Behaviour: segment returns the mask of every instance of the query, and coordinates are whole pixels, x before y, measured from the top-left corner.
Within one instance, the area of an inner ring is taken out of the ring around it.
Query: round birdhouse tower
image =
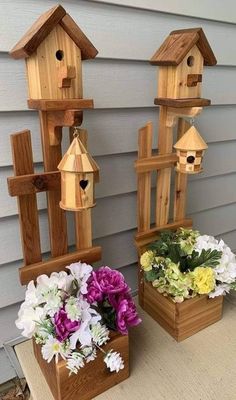
[[[78,137],[75,137],[72,142],[68,150],[57,167],[61,173],[61,197],[60,208],[70,211],[80,211],[96,206],[94,195],[95,184],[99,179],[99,169],[96,163],[92,157],[88,152]]]
[[[176,169],[178,172],[185,173],[194,174],[198,173],[202,171],[202,163],[204,151],[208,147],[207,145],[195,127],[191,125],[191,127],[181,138],[174,146],[177,152],[178,159]]]

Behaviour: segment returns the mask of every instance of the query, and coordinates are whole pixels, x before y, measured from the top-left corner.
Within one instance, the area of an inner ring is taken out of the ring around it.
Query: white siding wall
[[[197,122],[200,131],[210,144],[206,157],[204,173],[191,179],[189,184],[188,213],[193,216],[195,226],[204,232],[222,236],[232,248],[236,249],[236,98],[236,54],[234,50],[236,38],[235,1],[207,0],[203,2],[185,1],[180,4],[173,0],[160,1],[154,0],[131,0],[91,1],[69,0],[60,2],[78,23],[99,50],[99,55],[96,60],[84,63],[84,78],[85,96],[94,97],[96,110],[85,113],[84,126],[88,128],[90,148],[101,168],[101,182],[97,189],[98,205],[93,211],[94,223],[94,236],[97,243],[103,245],[103,263],[114,265],[122,270],[134,290],[136,289],[136,254],[133,244],[136,222],[136,179],[133,167],[137,149],[137,129],[151,119],[156,126],[158,111],[153,106],[153,100],[156,94],[156,68],[149,65],[148,60],[171,30],[182,28],[202,26],[212,46],[218,60],[218,66],[204,70],[203,96],[212,99],[213,106],[202,113]],[[18,282],[18,268],[22,263],[16,200],[8,197],[6,178],[12,174],[12,163],[10,149],[9,134],[15,131],[28,128],[32,131],[34,154],[37,170],[42,168],[42,160],[37,112],[27,110],[27,93],[24,72],[24,62],[12,60],[7,53],[36,18],[56,2],[49,0],[0,0],[1,11],[0,22],[0,180],[0,383],[15,375],[1,346],[4,342],[19,336],[14,324],[19,305],[25,292]],[[47,220],[45,210],[45,194],[39,196],[40,218],[43,251],[48,252]],[[73,242],[72,228],[69,242]]]

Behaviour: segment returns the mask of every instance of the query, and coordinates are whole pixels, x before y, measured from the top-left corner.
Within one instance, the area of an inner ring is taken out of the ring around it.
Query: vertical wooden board
[[[77,250],[87,248],[92,246],[92,226],[91,209],[88,209],[83,211],[77,212],[75,214],[75,232],[76,242],[76,246]],[[77,131],[80,139],[85,147],[87,148],[87,146],[88,134],[86,129],[78,128]],[[73,140],[73,136],[74,128],[70,128],[70,140]]]
[[[59,190],[57,191],[51,191],[47,192],[48,213],[49,225],[49,233],[51,249],[51,253],[52,257],[55,257],[66,254],[68,250],[67,227],[66,215],[65,211],[60,208],[59,203],[61,199],[61,191]],[[45,111],[39,111],[41,128],[42,146],[43,155],[44,163],[44,168],[46,172],[55,171],[57,170],[57,167],[62,158],[61,143],[55,146],[51,146],[49,142],[48,125],[48,113]]]
[[[146,172],[138,174],[138,198],[137,202],[138,232],[143,232],[150,229],[150,224],[151,202],[151,172]],[[144,158],[151,157],[152,153],[152,145],[153,131],[153,127],[150,121],[147,125],[139,130],[138,158],[140,159]]]
[[[26,265],[27,265],[41,261],[41,255],[40,236],[38,215],[36,194],[31,194],[29,195],[23,195],[18,197],[18,205],[21,234],[22,247],[23,251],[23,257]],[[11,141],[13,160],[14,172],[15,176],[31,174],[34,173],[33,158],[30,131],[27,130],[11,135]]]
[[[161,226],[167,224],[169,219],[170,196],[171,176],[171,168],[166,168],[158,171],[157,176],[156,199],[156,226]],[[161,105],[160,109],[159,120],[158,143],[158,148],[159,154],[171,153],[173,144],[173,127],[171,127],[166,125],[167,119],[167,107]]]
[[[175,177],[175,182],[174,203],[174,221],[178,221],[184,219],[186,214],[186,210],[187,190],[187,183],[188,175],[182,173],[176,172]],[[190,127],[190,123],[182,118],[180,118],[178,123],[177,140],[179,140],[189,128]]]

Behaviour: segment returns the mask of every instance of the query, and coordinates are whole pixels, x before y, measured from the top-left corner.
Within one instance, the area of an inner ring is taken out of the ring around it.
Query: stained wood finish
[[[35,109],[45,111],[53,111],[53,110],[57,111],[62,110],[60,111],[67,110],[72,110],[89,109],[94,107],[94,104],[92,99],[72,99],[54,100],[44,99],[40,100],[36,99],[29,99],[28,102],[28,107],[31,109]]]
[[[174,214],[174,221],[179,221],[183,219],[185,217],[186,213],[187,191],[187,184],[188,176],[189,175],[178,172],[176,172],[175,177],[175,181]],[[178,122],[177,139],[179,140],[190,127],[190,123],[182,118],[180,118]]]
[[[57,5],[49,10],[38,18],[38,19],[33,25],[13,48],[10,52],[11,56],[16,59],[23,58],[27,57],[34,53],[37,48],[40,44],[47,36],[51,31],[60,21],[67,13],[61,5]]]
[[[48,115],[49,140],[51,145],[58,145],[61,143],[62,137],[62,127],[80,126],[82,124],[83,118],[83,113],[82,111],[72,110],[68,110],[64,111],[49,111],[47,115]]]
[[[217,63],[216,59],[202,28],[191,28],[180,30],[172,31],[161,46],[156,52],[153,56],[150,61],[154,65],[167,65],[178,66],[183,59],[192,47],[196,44],[198,47],[204,59],[204,65],[214,65]]]
[[[171,167],[176,163],[178,159],[177,155],[174,152],[173,154],[169,154],[154,156],[151,157],[138,160],[135,163],[135,168],[137,173],[149,172],[159,170],[164,168]]]
[[[155,217],[157,227],[167,224],[169,219],[170,194],[171,176],[171,168],[166,168],[161,170],[157,174],[156,199],[156,213],[155,211],[156,219]],[[165,154],[171,153],[173,144],[173,126],[166,126],[168,108],[163,106],[164,107],[160,107],[159,121],[158,138],[158,151],[160,155]]]
[[[148,312],[165,330],[179,342],[191,336],[210,325],[220,320],[222,315],[223,296],[219,296],[213,299],[211,299],[206,295],[197,296],[192,299],[185,300],[183,303],[175,303],[170,299],[159,293],[150,283],[146,282],[144,284],[144,310]]]
[[[67,253],[67,225],[65,211],[60,208],[59,203],[61,199],[61,191],[60,190],[54,191],[47,192],[48,213],[49,225],[49,231],[51,251],[52,256],[56,257]],[[62,158],[61,143],[56,146],[51,146],[49,137],[48,132],[48,114],[44,110],[39,112],[40,117],[41,131],[42,146],[45,172],[49,172],[57,170],[57,167]]]
[[[87,59],[91,59],[95,58],[98,53],[98,51],[89,40],[68,13],[61,19],[60,24],[67,33],[80,49],[81,50],[82,58],[83,60]]]
[[[211,103],[211,101],[207,99],[199,98],[179,99],[166,98],[162,98],[158,97],[159,98],[155,98],[154,103],[156,105],[160,105],[177,108],[188,107],[200,107],[209,106]]]
[[[120,353],[124,361],[125,368],[117,373],[113,373],[109,372],[103,360],[104,356],[102,352],[98,351],[97,359],[87,364],[79,371],[77,375],[73,374],[69,377],[69,372],[66,367],[66,363],[63,359],[56,364],[55,361],[48,364],[42,357],[40,345],[36,345],[33,341],[34,354],[45,377],[48,383],[55,400],[77,400],[78,398],[81,400],[90,400],[101,393],[121,382],[129,377],[129,337],[116,333],[111,333],[111,340],[103,347],[105,352],[112,349]]]
[[[26,266],[20,267],[20,280],[22,285],[25,285],[32,280],[36,280],[39,275],[44,274],[50,275],[53,272],[59,272],[63,270],[67,271],[65,267],[72,263],[80,261],[90,264],[97,261],[101,260],[101,247],[96,246],[70,253],[44,261],[33,264]]]
[[[38,174],[31,174],[7,178],[8,184],[8,189],[10,196],[19,196],[32,194],[40,192],[49,191],[60,190],[60,171],[51,172]]]
[[[26,265],[41,261],[41,250],[40,241],[39,224],[36,195],[34,194],[25,194],[17,198],[18,206],[22,246],[24,261]],[[30,131],[27,130],[11,135],[11,142],[13,161],[14,174],[17,176],[28,174],[32,174],[34,172],[33,159]]]

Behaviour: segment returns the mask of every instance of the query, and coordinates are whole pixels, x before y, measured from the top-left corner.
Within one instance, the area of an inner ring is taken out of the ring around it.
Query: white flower
[[[124,368],[124,363],[119,353],[115,352],[112,351],[114,350],[110,350],[106,355],[104,359],[104,361],[111,372],[115,371],[118,372],[122,369]]]
[[[28,306],[28,304],[24,302],[21,306],[19,311],[18,314],[18,318],[15,323],[18,329],[23,329],[22,335],[29,338],[32,338],[36,330],[37,324],[39,322],[44,318],[45,314],[44,309],[41,307],[37,307],[35,308],[31,306]]]
[[[92,338],[93,341],[100,346],[108,342],[109,338],[109,331],[105,325],[101,325],[101,323],[97,323],[97,324],[92,326],[91,330]]]
[[[70,270],[71,274],[76,280],[78,284],[80,293],[82,294],[86,294],[87,292],[87,281],[90,276],[93,269],[92,266],[89,265],[85,263],[77,262],[79,263],[72,263],[70,266],[66,267],[66,268]]]
[[[29,304],[28,305],[33,307],[38,305],[40,304],[39,301],[37,294],[37,290],[35,286],[33,279],[32,281],[30,281],[27,287],[26,293],[25,296],[25,303]]]
[[[76,297],[71,296],[66,302],[65,310],[69,319],[72,321],[77,321],[81,319],[81,310],[79,304],[79,299],[75,298]]]
[[[70,357],[67,361],[67,367],[70,371],[70,376],[72,372],[73,373],[77,374],[79,369],[83,367],[84,367],[84,359],[83,355],[77,352],[74,352]]]
[[[70,343],[71,349],[75,349],[78,341],[80,342],[81,346],[90,346],[92,342],[92,337],[91,333],[90,326],[97,323],[101,318],[101,317],[94,309],[90,308],[90,304],[86,301],[81,298],[79,298],[79,305],[81,312],[81,319],[80,317],[81,324],[79,329],[71,335],[70,339]]]
[[[209,297],[212,298],[219,296],[224,295],[227,293],[229,293],[230,289],[230,285],[226,284],[219,284],[221,285],[217,285],[214,291],[209,294]]]
[[[83,347],[81,350],[87,363],[91,361],[95,360],[96,356],[96,348],[94,348],[91,346],[85,346],[87,347]]]
[[[41,348],[43,359],[45,359],[49,364],[55,355],[55,360],[57,364],[59,356],[59,355],[65,360],[69,355],[69,347],[65,345],[65,343],[60,342],[55,338],[51,335],[50,335],[47,340],[45,344]]]
[[[57,289],[49,289],[49,290],[44,292],[43,295],[44,302],[46,302],[44,308],[48,315],[49,315],[52,317],[54,316],[56,312],[58,312],[61,307],[62,307],[63,303],[61,298],[60,293]]]

